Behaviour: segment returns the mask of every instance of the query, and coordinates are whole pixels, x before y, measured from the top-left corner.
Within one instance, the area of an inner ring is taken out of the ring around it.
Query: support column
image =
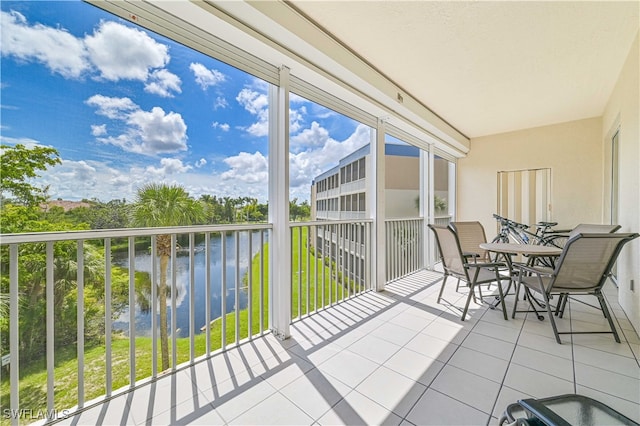
[[[270,234],[269,245],[269,326],[273,334],[282,341],[290,336],[291,308],[291,243],[289,221],[289,68],[283,66],[280,70],[280,83],[278,87],[270,86],[269,121],[270,128],[269,137],[269,221],[273,227]]]
[[[385,213],[386,206],[385,195],[385,125],[383,119],[378,119],[375,137],[375,141],[372,136],[370,152],[374,173],[369,193],[373,196],[372,209],[373,228],[372,231],[372,260],[373,264],[372,279],[372,287],[379,291],[383,291],[386,283],[386,246]]]
[[[419,209],[419,215],[422,219],[422,231],[423,235],[421,251],[422,249],[422,257],[421,261],[423,267],[430,267],[431,263],[429,259],[429,253],[431,253],[429,246],[430,235],[431,231],[429,230],[428,225],[430,223],[429,206],[429,185],[431,181],[429,174],[429,152],[420,148],[419,165],[420,180],[419,187],[419,194],[420,198]]]

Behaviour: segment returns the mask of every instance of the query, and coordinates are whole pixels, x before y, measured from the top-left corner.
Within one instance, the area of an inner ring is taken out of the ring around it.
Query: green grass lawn
[[[335,303],[337,299],[347,296],[345,288],[336,281],[342,278],[335,270],[335,266],[314,257],[307,247],[307,228],[294,228],[292,237],[292,269],[297,272],[300,259],[303,273],[294,273],[292,280],[292,317],[297,318],[299,310],[302,315],[328,305],[330,300]],[[264,329],[268,329],[268,244],[264,244],[262,266],[259,255],[253,258],[252,267],[251,303],[237,315],[234,311],[224,317],[226,344],[234,344],[236,340],[236,320],[239,324],[239,335],[241,340],[249,336],[248,313],[251,309],[251,331],[253,335],[260,333],[261,288],[260,283],[260,268],[264,270],[262,322]],[[55,408],[61,410],[77,405],[78,367],[76,346],[56,348],[54,373],[55,381]],[[44,357],[27,365],[20,366],[20,409],[46,410],[46,399],[47,381],[46,360]],[[85,347],[84,368],[85,401],[105,394],[105,345]],[[114,333],[112,339],[112,388],[116,390],[129,384],[129,337]],[[135,342],[136,381],[152,376],[152,343],[150,337],[137,337]],[[211,323],[211,348],[214,352],[222,346],[222,317]],[[8,409],[10,405],[10,390],[8,374],[4,370],[0,387],[0,409]],[[188,361],[190,356],[190,338],[176,338],[178,364]],[[200,356],[206,353],[206,334],[202,333],[194,336],[195,356]],[[1,415],[0,425],[8,425],[10,420]],[[158,360],[162,359],[158,352]],[[318,277],[316,282],[316,269]]]

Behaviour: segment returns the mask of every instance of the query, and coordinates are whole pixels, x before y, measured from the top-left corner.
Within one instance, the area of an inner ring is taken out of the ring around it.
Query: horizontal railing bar
[[[315,226],[325,226],[342,224],[365,223],[373,223],[373,219],[346,219],[342,220],[334,220],[318,221],[296,222],[290,222],[290,227],[292,228],[296,227]]]
[[[272,224],[255,224],[239,225],[201,225],[172,227],[138,228],[104,229],[81,231],[43,232],[34,233],[6,234],[0,234],[0,245],[27,243],[59,241],[78,240],[85,239],[90,240],[108,238],[123,238],[130,237],[151,236],[165,234],[182,234],[195,233],[218,232],[250,230],[272,229]]]
[[[421,217],[414,217],[412,218],[399,218],[385,219],[385,223],[398,222],[402,222],[421,221],[425,219]]]

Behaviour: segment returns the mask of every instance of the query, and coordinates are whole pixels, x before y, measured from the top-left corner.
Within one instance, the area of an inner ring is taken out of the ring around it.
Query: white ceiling
[[[296,9],[402,89],[469,138],[597,116],[602,114],[639,27],[640,2],[514,2],[376,1],[317,1],[292,0],[285,2]],[[285,20],[284,26],[298,35],[302,34],[298,21]],[[259,2],[251,2],[256,8]]]

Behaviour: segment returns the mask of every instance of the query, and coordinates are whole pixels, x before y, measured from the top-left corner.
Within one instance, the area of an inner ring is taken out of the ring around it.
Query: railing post
[[[372,167],[374,171],[373,178],[368,192],[373,195],[371,211],[373,221],[372,244],[373,251],[371,252],[373,268],[372,279],[373,288],[377,291],[384,291],[386,280],[386,261],[385,263],[386,250],[385,233],[386,235],[385,218],[385,210],[386,206],[385,199],[385,127],[383,119],[378,119],[375,135],[375,143],[371,144],[371,149]]]
[[[19,312],[19,283],[18,252],[18,245],[13,243],[10,247],[10,321],[9,339],[10,357],[10,406],[11,412],[17,413],[19,409]],[[19,419],[16,414],[11,417],[11,425],[19,425]]]
[[[289,69],[283,66],[280,70],[280,83],[278,87],[271,86],[270,91],[269,114],[270,118],[269,147],[269,219],[273,227],[270,240],[269,259],[269,288],[271,293],[269,299],[269,308],[270,328],[276,337],[283,339],[290,337],[291,307],[291,233],[289,225]]]

